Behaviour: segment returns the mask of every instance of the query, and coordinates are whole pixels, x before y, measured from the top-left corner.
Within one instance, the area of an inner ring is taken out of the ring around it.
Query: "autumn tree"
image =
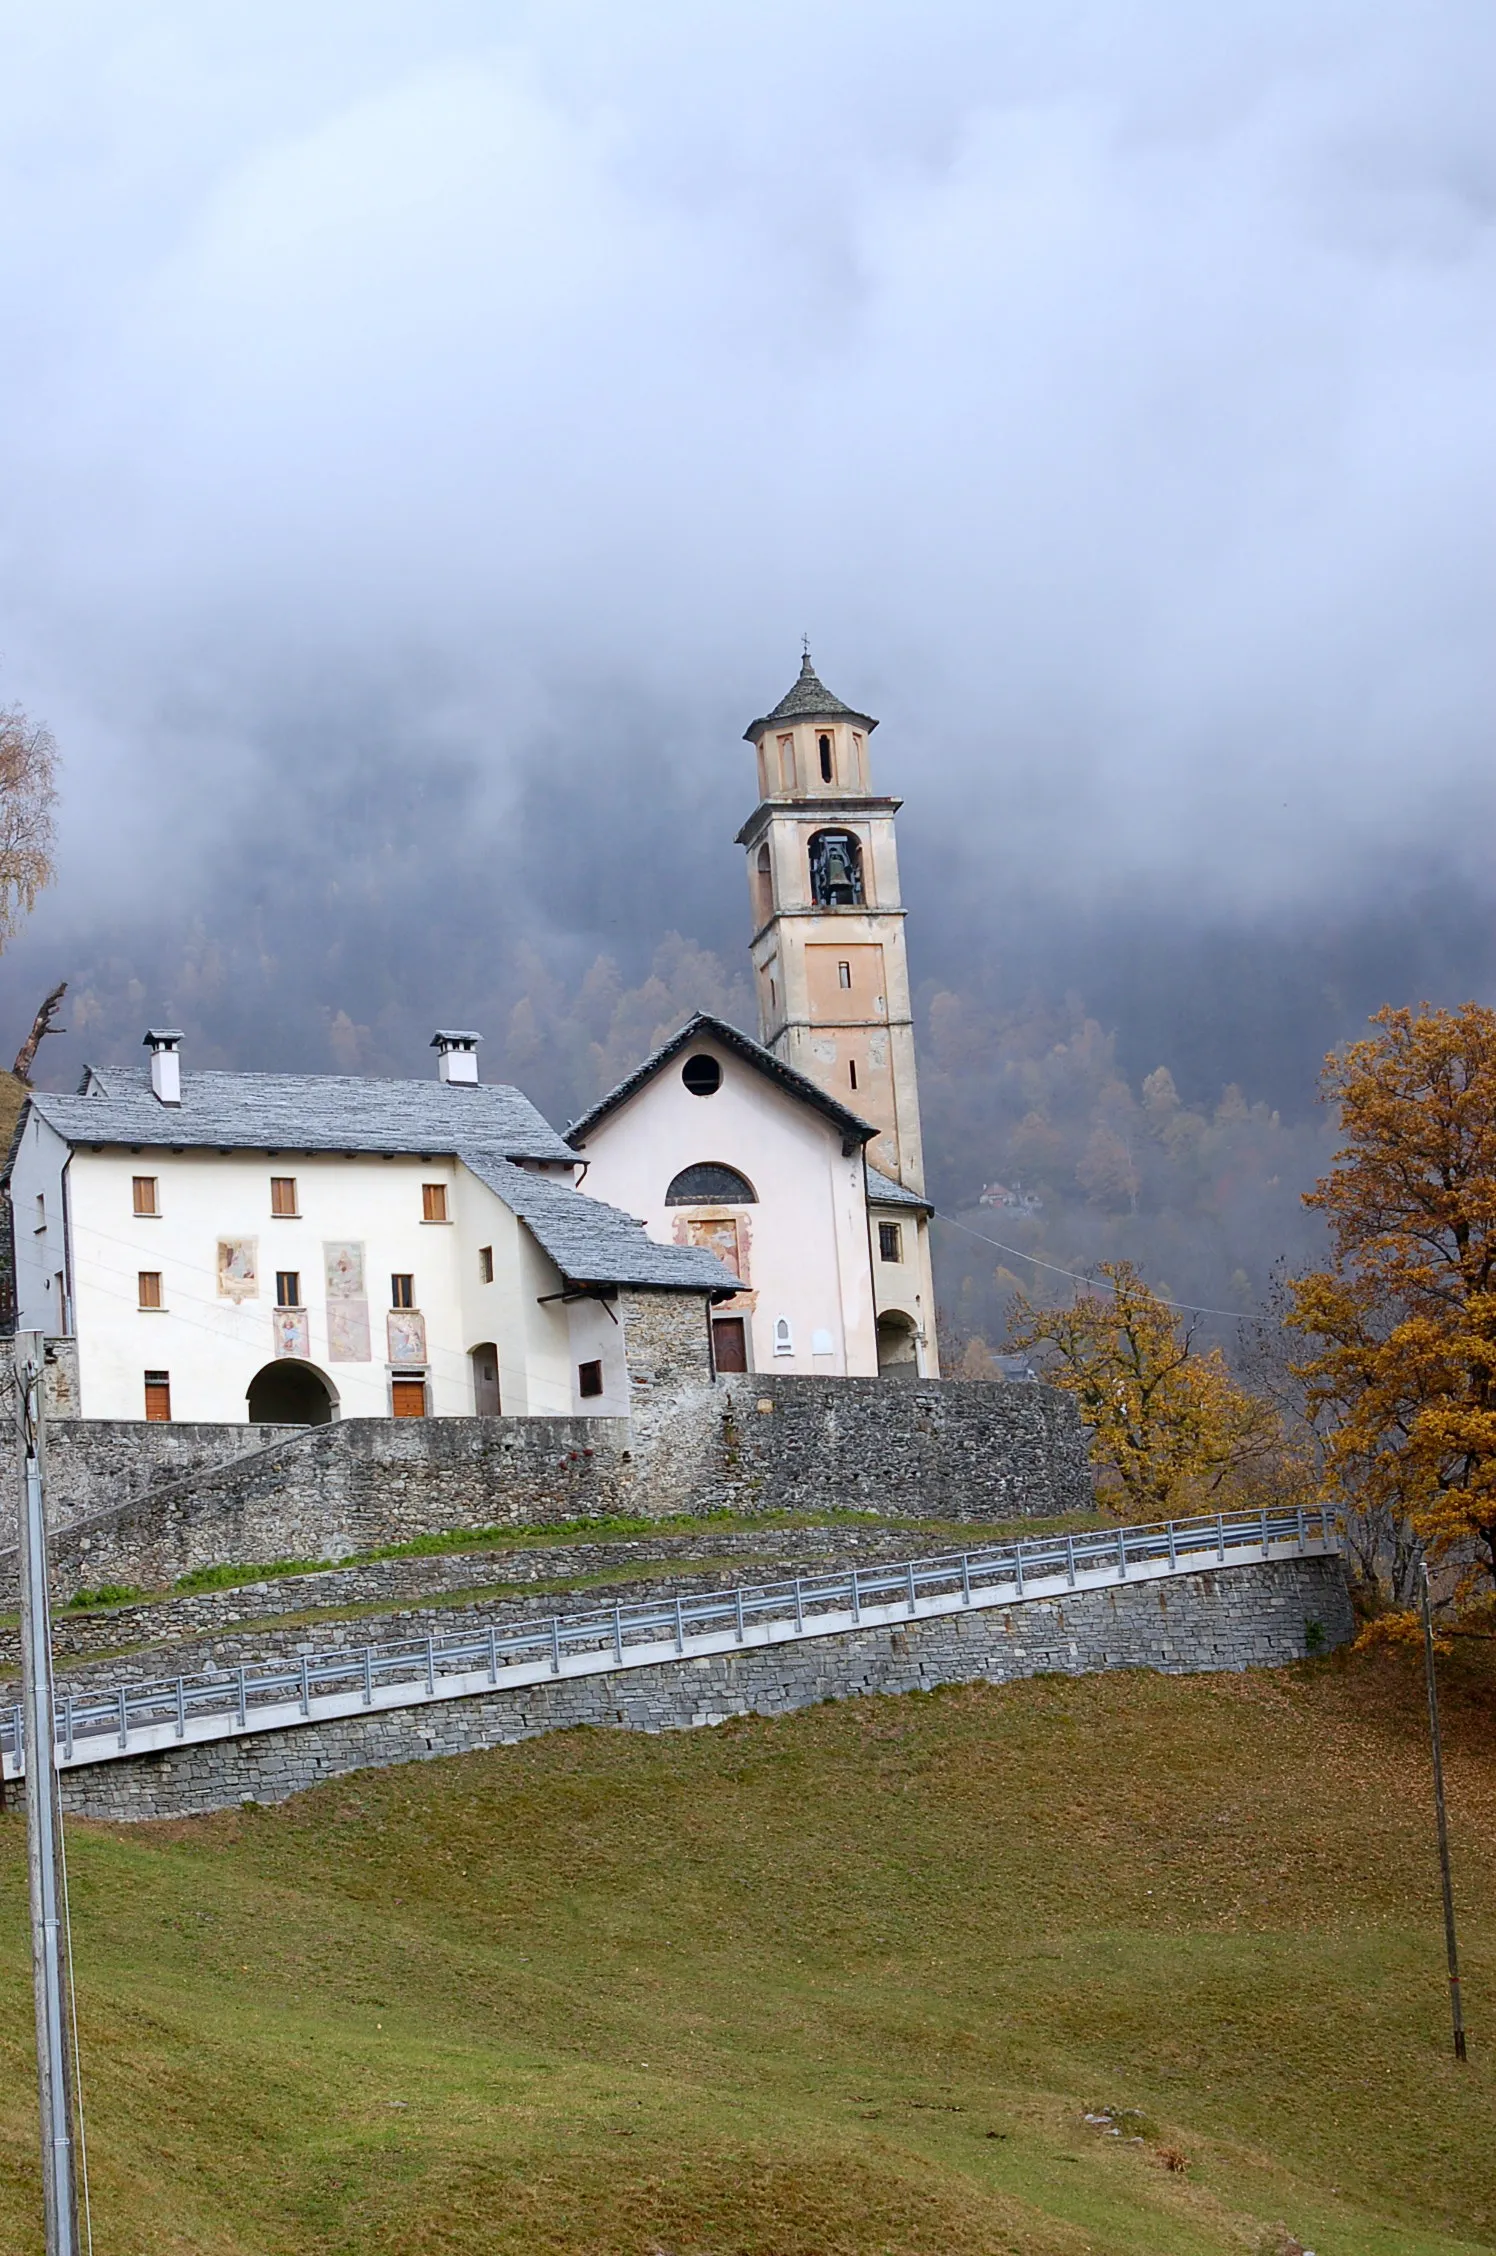
[[[0,946],[12,936],[53,874],[56,746],[49,728],[29,720],[20,706],[0,708]]]
[[[1171,1515],[1187,1509],[1214,1509],[1227,1492],[1237,1501],[1249,1488],[1282,1487],[1284,1445],[1280,1424],[1271,1406],[1245,1391],[1232,1377],[1218,1348],[1197,1353],[1194,1327],[1148,1286],[1135,1268],[1126,1261],[1100,1264],[1098,1284],[1062,1308],[1042,1308],[1020,1293],[1007,1345],[1014,1352],[1038,1352],[1048,1380],[1073,1395],[1090,1436],[1102,1499],[1121,1516]]]
[[[1496,1582],[1496,1012],[1470,1003],[1459,1011],[1387,1009],[1371,1021],[1377,1032],[1326,1062],[1323,1095],[1339,1107],[1344,1145],[1306,1203],[1326,1215],[1331,1236],[1332,1266],[1292,1281],[1289,1321],[1309,1350],[1297,1367],[1325,1436],[1327,1490],[1355,1510],[1381,1515],[1410,1532],[1430,1558],[1459,1565],[1459,1597],[1491,1596]]]

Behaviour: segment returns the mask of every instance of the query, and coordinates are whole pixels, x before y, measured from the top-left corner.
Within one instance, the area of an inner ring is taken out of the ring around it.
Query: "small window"
[[[148,1371],[144,1373],[145,1417],[149,1422],[171,1422],[171,1406],[169,1373],[162,1371]]]
[[[832,740],[828,734],[822,733],[818,739],[819,761],[822,780],[828,782],[833,780]]]
[[[688,1059],[682,1069],[682,1081],[689,1092],[696,1096],[707,1097],[717,1092],[722,1082],[722,1068],[716,1058],[700,1052]]]
[[[162,1285],[162,1272],[138,1272],[138,1304],[141,1309],[159,1309],[163,1306]]]
[[[852,985],[851,961],[843,960],[838,962],[838,980],[839,986],[842,990],[849,991]]]
[[[423,1183],[422,1188],[423,1210],[423,1220],[428,1223],[445,1223],[449,1220],[447,1186],[442,1183]]]
[[[301,1308],[300,1272],[276,1271],[276,1305],[283,1309],[297,1309]]]
[[[793,791],[795,784],[795,774],[793,740],[793,735],[785,735],[778,739],[781,785],[784,790]]]
[[[856,1092],[858,1085],[857,1066],[855,1060],[849,1060],[849,1083],[852,1090]]]
[[[494,1281],[494,1263],[493,1248],[490,1246],[480,1247],[478,1254],[480,1280],[485,1283]]]
[[[271,1213],[273,1217],[298,1218],[297,1179],[274,1175],[270,1180],[271,1202]]]
[[[158,1178],[147,1176],[135,1176],[132,1181],[133,1211],[136,1216],[159,1216]]]
[[[415,1308],[414,1284],[413,1273],[394,1273],[391,1277],[391,1308],[396,1309],[411,1309]]]
[[[791,1325],[788,1318],[781,1316],[775,1320],[773,1340],[774,1354],[778,1356],[788,1356],[794,1353]]]
[[[594,1398],[603,1395],[603,1367],[600,1359],[581,1362],[578,1367],[578,1390],[580,1398]]]
[[[881,1260],[888,1263],[901,1263],[903,1259],[902,1244],[902,1228],[899,1223],[880,1222],[878,1226],[879,1250]]]
[[[427,1397],[426,1382],[423,1377],[408,1374],[391,1376],[391,1410],[395,1418],[424,1418],[427,1414]]]

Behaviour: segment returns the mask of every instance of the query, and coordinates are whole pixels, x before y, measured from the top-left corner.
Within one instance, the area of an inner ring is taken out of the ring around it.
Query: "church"
[[[196,1423],[313,1424],[344,1417],[629,1417],[652,1340],[711,1375],[753,1372],[906,1380],[939,1376],[911,1009],[894,833],[899,802],[872,791],[867,744],[877,723],[826,690],[806,653],[797,682],[746,734],[756,755],[759,805],[738,836],[747,860],[760,1038],[699,1013],[560,1135],[516,1088],[481,1083],[476,1032],[438,1031],[436,1076],[420,1081],[187,1070],[178,1029],[149,1031],[147,1068],[89,1068],[77,1095],[29,1094],[5,1169],[18,1327],[56,1340],[73,1417]]]
[[[912,1013],[895,837],[899,801],[873,791],[868,744],[878,722],[835,697],[817,677],[808,649],[791,690],[744,733],[755,752],[759,803],[737,837],[746,854],[760,1041],[707,1017],[695,1018],[569,1128],[566,1141],[588,1164],[585,1187],[642,1218],[653,1236],[714,1252],[745,1288],[711,1312],[716,1368],[913,1379],[940,1375]]]

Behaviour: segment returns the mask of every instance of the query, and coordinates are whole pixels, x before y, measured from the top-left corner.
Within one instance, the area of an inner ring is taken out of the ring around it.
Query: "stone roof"
[[[922,1195],[869,1165],[867,1169],[867,1198],[870,1206],[899,1206],[933,1214],[935,1210],[932,1203]]]
[[[602,1120],[621,1106],[694,1040],[707,1036],[735,1054],[791,1096],[817,1110],[841,1131],[845,1151],[867,1144],[879,1131],[833,1098],[816,1083],[789,1066],[724,1020],[699,1011],[674,1035],[642,1061],[627,1077],[566,1129],[566,1143],[579,1149]]]
[[[859,722],[870,732],[879,725],[875,719],[851,708],[827,690],[816,674],[808,648],[802,659],[799,677],[770,713],[753,722],[745,732],[745,741],[755,742],[766,729],[780,722],[816,719],[847,719]]]
[[[494,1154],[464,1149],[457,1155],[524,1223],[569,1284],[611,1284],[724,1295],[741,1289],[740,1280],[707,1251],[652,1240],[636,1218],[567,1184],[530,1173]]]
[[[508,1157],[572,1162],[572,1151],[523,1094],[512,1086],[323,1076],[216,1072],[183,1072],[180,1105],[164,1105],[153,1095],[147,1068],[89,1068],[82,1094],[30,1093],[30,1106],[69,1143],[184,1149],[209,1148],[451,1155],[471,1146]]]

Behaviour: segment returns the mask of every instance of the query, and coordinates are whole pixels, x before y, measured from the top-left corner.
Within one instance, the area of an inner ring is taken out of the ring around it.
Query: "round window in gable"
[[[713,1057],[704,1053],[698,1053],[687,1060],[682,1069],[682,1079],[685,1086],[694,1096],[705,1097],[714,1094],[721,1087],[722,1071],[720,1063]]]

